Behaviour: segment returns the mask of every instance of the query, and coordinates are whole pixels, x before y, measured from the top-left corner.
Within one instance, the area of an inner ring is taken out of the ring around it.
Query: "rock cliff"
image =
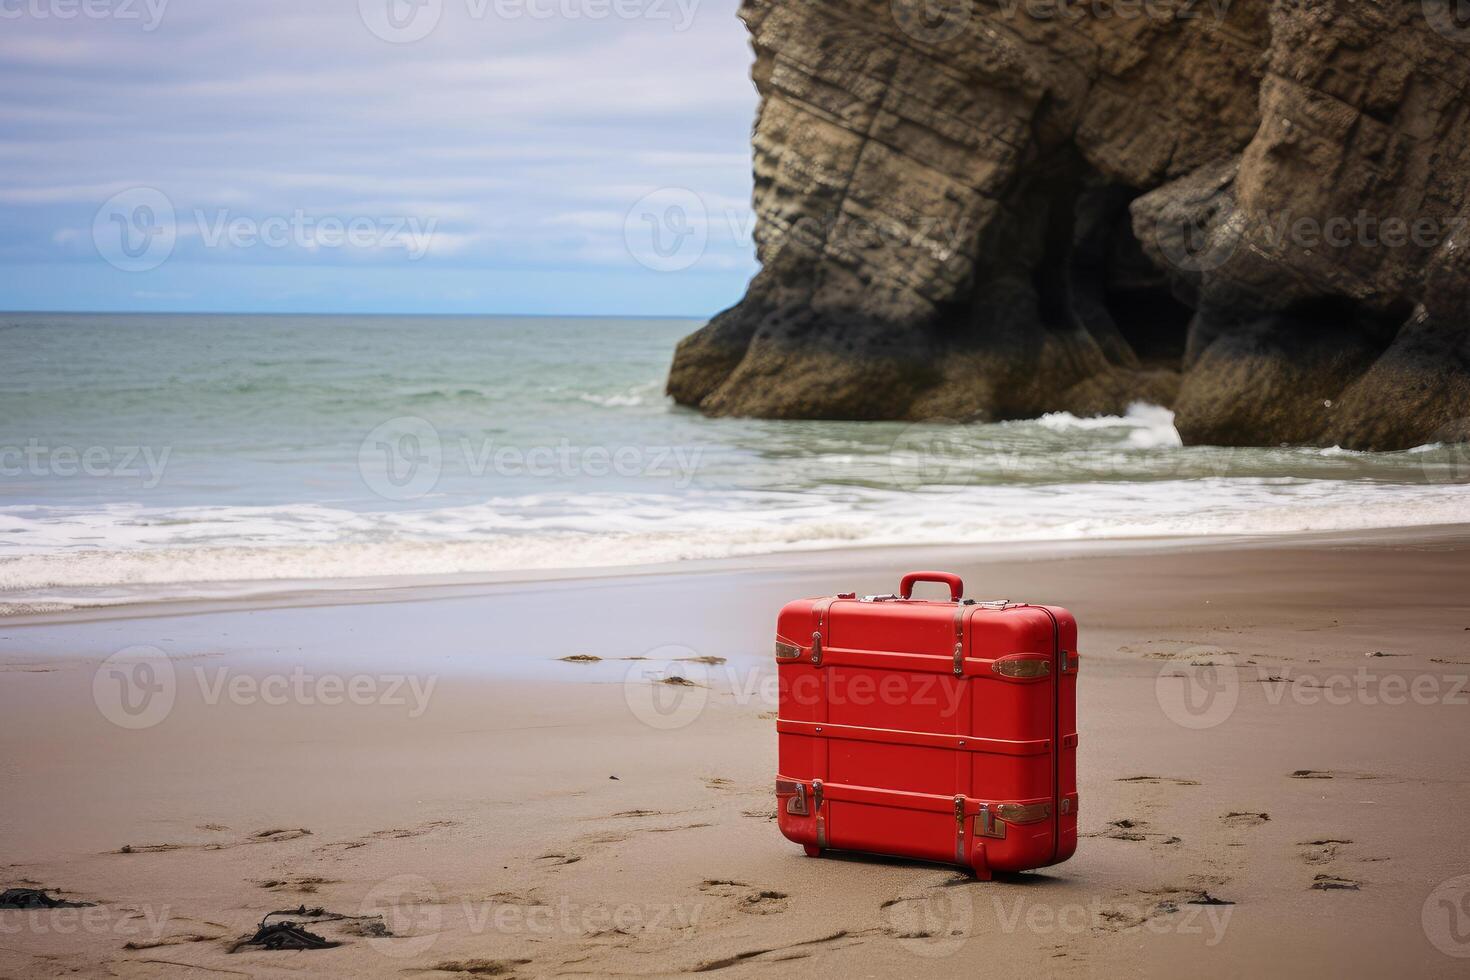
[[[740,13],[751,34],[761,103],[753,135],[758,272],[742,301],[679,345],[667,387],[675,400],[710,413],[787,418],[1000,419],[1050,412],[1113,413],[1140,399],[1172,405],[1186,442],[1236,445],[1315,443],[1388,450],[1470,433],[1470,136],[1470,21],[1456,20],[1454,0],[890,0],[746,0]]]

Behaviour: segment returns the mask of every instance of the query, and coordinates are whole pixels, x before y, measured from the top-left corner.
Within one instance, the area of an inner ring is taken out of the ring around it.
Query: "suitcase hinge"
[[[817,845],[824,850],[827,846],[827,835],[825,818],[822,811],[823,793],[823,782],[819,779],[813,781],[813,811],[816,821]]]
[[[812,644],[811,663],[814,665],[820,665],[822,660],[822,635],[820,630],[812,632]]]
[[[956,823],[956,840],[955,851],[956,861],[961,864],[966,864],[965,845],[965,810],[966,798],[962,795],[958,795],[953,798]]]
[[[966,600],[957,605],[954,618],[955,644],[953,654],[953,672],[956,677],[964,677],[964,623],[966,606],[974,604],[972,600]]]

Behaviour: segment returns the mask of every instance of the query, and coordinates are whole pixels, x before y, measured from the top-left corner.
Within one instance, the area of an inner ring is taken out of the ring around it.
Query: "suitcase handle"
[[[951,573],[932,571],[918,571],[906,574],[901,580],[900,593],[901,598],[908,599],[912,597],[914,585],[918,582],[934,582],[948,585],[950,592],[950,601],[958,601],[963,594],[964,589],[962,580],[959,576]]]

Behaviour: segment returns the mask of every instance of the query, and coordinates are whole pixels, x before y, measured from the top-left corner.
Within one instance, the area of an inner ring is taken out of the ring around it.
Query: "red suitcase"
[[[1056,864],[1073,855],[1077,844],[1076,737],[1077,625],[1066,609],[1005,601],[964,600],[960,577],[936,571],[904,575],[899,595],[856,597],[852,594],[791,602],[779,614],[775,651],[780,681],[777,810],[780,831],[814,856],[827,849],[872,852],[963,865],[985,880],[995,871],[1014,872]],[[949,602],[912,599],[913,585],[920,581],[944,583],[950,590]]]

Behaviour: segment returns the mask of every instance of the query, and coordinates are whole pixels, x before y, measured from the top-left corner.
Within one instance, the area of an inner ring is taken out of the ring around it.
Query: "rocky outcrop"
[[[1118,412],[1138,398],[1174,405],[1185,441],[1237,444],[1328,443],[1379,449],[1418,445],[1470,415],[1470,274],[1460,222],[1470,218],[1470,30],[1432,0],[1156,0],[1107,3],[1052,0],[746,0],[740,12],[752,35],[761,104],[753,138],[759,272],[742,301],[680,344],[668,381],[672,397],[710,413],[784,418],[1000,419],[1051,411]]]

